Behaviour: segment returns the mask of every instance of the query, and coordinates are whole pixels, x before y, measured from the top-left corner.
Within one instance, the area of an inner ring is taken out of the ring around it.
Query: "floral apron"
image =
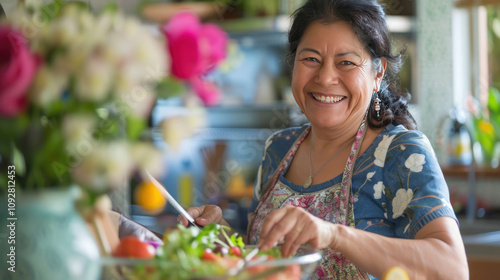
[[[353,198],[351,192],[351,186],[352,182],[351,178],[354,165],[356,159],[366,130],[366,116],[359,128],[344,170],[341,183],[335,185],[314,193],[301,193],[291,189],[279,180],[280,176],[290,163],[298,148],[310,131],[310,126],[300,135],[281,162],[273,175],[264,188],[259,205],[255,211],[255,215],[249,227],[249,241],[255,245],[258,241],[265,217],[271,212],[282,207],[287,204],[303,208],[310,213],[324,220],[339,224],[355,227],[355,222],[353,210]],[[324,250],[323,257],[311,279],[371,279],[368,274],[360,270],[340,253],[328,248]]]

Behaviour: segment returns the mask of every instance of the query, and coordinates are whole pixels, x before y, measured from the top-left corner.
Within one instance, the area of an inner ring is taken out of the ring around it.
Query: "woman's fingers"
[[[220,224],[222,220],[222,211],[220,207],[215,205],[206,205],[201,207],[205,208],[203,210],[203,211],[195,220],[198,224],[203,226],[207,225],[211,223],[215,223]]]
[[[284,238],[284,242],[281,246],[283,256],[288,257],[295,254],[300,245],[307,243],[316,248],[323,248],[328,247],[333,237],[331,224],[328,223],[308,213],[304,209],[288,205],[273,212],[267,216],[260,235],[258,247],[263,250],[271,249],[280,240]]]
[[[286,210],[282,208],[272,212],[265,218],[260,235],[258,244],[257,245],[260,250],[267,250],[274,246],[278,241],[284,231],[286,231],[286,228],[284,228],[283,224],[279,224],[279,222],[286,214]]]
[[[296,225],[285,237],[284,242],[282,245],[282,250],[283,257],[288,257],[294,255],[299,246],[303,244],[303,241],[301,240],[304,235],[304,230],[303,228],[299,228],[299,225]]]
[[[297,223],[298,215],[303,210],[292,206],[287,205],[287,206],[272,212],[266,218],[260,235],[258,247],[263,250],[270,249],[284,237],[288,235],[293,229]]]
[[[219,224],[222,219],[222,211],[220,207],[215,205],[204,205],[199,207],[191,207],[186,210],[195,220],[198,225],[204,226],[209,224],[213,222]],[[178,220],[182,225],[187,226],[188,222],[186,218],[179,214]]]
[[[293,242],[288,243],[286,247],[282,247],[282,256],[286,258],[295,255],[298,249],[303,243],[301,242],[298,239]],[[282,245],[285,246],[285,244]]]
[[[186,218],[181,215],[178,215],[177,219],[178,223],[182,224],[185,227],[187,227],[189,222],[188,221]]]

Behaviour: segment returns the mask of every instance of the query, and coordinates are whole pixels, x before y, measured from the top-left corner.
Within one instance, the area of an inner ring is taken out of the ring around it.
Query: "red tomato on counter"
[[[117,247],[112,254],[112,255],[116,257],[131,258],[136,258],[149,259],[155,257],[155,251],[154,247],[150,244],[142,241],[138,238],[134,236],[126,236],[121,239]]]

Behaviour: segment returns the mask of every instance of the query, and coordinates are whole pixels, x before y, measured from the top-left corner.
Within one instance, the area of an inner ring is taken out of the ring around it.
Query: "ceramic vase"
[[[15,202],[9,204],[7,196],[2,197],[0,213],[0,279],[26,279],[35,280],[39,279],[62,280],[92,280],[100,278],[99,253],[98,247],[86,224],[75,208],[75,201],[81,191],[77,186],[68,188],[52,188],[41,191],[16,191]]]

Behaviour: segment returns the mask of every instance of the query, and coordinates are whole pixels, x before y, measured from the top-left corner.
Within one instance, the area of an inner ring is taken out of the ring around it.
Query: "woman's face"
[[[295,100],[310,122],[317,127],[331,128],[353,124],[359,125],[369,105],[373,91],[378,89],[384,72],[378,73],[373,68],[371,58],[355,34],[350,25],[343,21],[334,23],[324,24],[315,21],[305,30],[297,49],[294,64],[292,79],[292,88]]]

